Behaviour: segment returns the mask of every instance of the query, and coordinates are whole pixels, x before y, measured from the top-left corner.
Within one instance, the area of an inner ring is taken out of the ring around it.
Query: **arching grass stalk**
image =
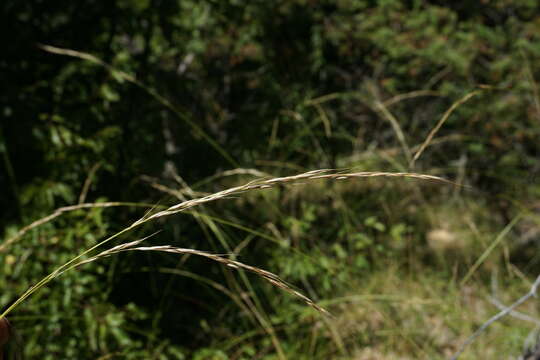
[[[61,274],[88,261],[84,260],[79,262],[81,258],[126,233],[150,221],[175,214],[205,203],[222,199],[248,191],[272,188],[278,185],[325,179],[334,180],[343,180],[356,178],[379,177],[403,177],[441,182],[457,185],[452,182],[436,176],[414,173],[366,172],[347,173],[334,171],[330,169],[319,169],[291,176],[255,180],[240,186],[234,187],[206,196],[185,201],[153,214],[144,216],[126,228],[114,234],[79,254],[69,261],[59,267],[27,290],[10,306],[0,315],[0,319],[3,318],[35,292]],[[130,249],[132,250],[163,251],[177,253],[187,253],[207,257],[235,268],[241,268],[258,274],[274,285],[301,298],[316,309],[324,313],[326,311],[318,306],[310,299],[289,287],[275,275],[266,271],[212,254],[192,249],[175,248],[167,246]],[[135,243],[131,242],[109,250],[110,254],[118,251],[112,251]],[[101,255],[108,252],[104,251]]]

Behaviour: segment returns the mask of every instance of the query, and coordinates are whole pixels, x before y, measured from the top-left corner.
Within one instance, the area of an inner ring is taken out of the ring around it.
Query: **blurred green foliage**
[[[142,175],[158,178],[161,184],[177,190],[176,173],[196,191],[211,192],[251,179],[243,176],[200,182],[224,170],[252,167],[276,176],[314,169],[350,167],[371,170],[427,172],[463,180],[490,201],[491,213],[509,220],[515,200],[533,201],[540,193],[540,99],[537,81],[540,77],[540,5],[537,1],[333,0],[223,1],[199,0],[31,1],[2,1],[0,75],[3,88],[0,97],[0,207],[4,241],[14,236],[21,228],[61,207],[82,202],[118,201],[169,204],[179,201],[152,188]],[[339,340],[327,338],[316,346],[294,340],[310,336],[308,328],[317,315],[292,298],[248,275],[239,276],[208,261],[150,254],[123,254],[71,271],[42,289],[10,315],[24,338],[24,353],[31,359],[226,359],[277,358],[270,334],[277,330],[282,351],[290,356],[328,359],[324,346]],[[198,215],[184,215],[147,227],[121,240],[134,240],[160,227],[166,231],[148,241],[223,253],[242,247],[241,261],[272,270],[316,299],[330,298],[376,267],[378,257],[406,257],[428,221],[417,214],[424,204],[401,194],[419,191],[415,186],[383,188],[369,181],[365,185],[308,187],[306,191],[284,188],[203,207]],[[1,254],[0,305],[4,307],[49,272],[105,237],[128,226],[146,211],[130,206],[110,209],[95,208],[71,212],[32,230]],[[437,134],[438,143],[429,147],[411,170],[404,146],[416,150],[446,110],[457,100],[479,88],[483,93],[457,108]],[[41,50],[40,43],[95,55],[113,68]],[[252,293],[251,310],[239,309],[227,292],[216,290],[219,283],[234,293]],[[404,136],[403,143],[377,104],[382,104],[395,117]],[[128,82],[122,73],[133,75],[142,86]]]

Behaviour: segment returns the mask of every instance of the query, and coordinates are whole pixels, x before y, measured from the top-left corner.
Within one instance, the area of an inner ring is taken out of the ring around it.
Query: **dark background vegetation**
[[[443,298],[451,285],[458,303],[463,290],[459,282],[506,224],[521,212],[527,219],[511,229],[510,240],[473,274],[476,290],[487,284],[494,269],[508,270],[507,287],[539,273],[536,242],[540,204],[540,101],[537,80],[540,76],[540,6],[537,0],[430,1],[362,0],[211,1],[207,0],[1,1],[0,100],[0,225],[5,242],[23,227],[63,206],[86,202],[114,201],[167,205],[201,194],[218,191],[253,179],[253,170],[222,177],[230,169],[254,169],[269,176],[283,176],[321,168],[353,168],[360,171],[412,171],[446,177],[471,187],[461,189],[407,180],[377,180],[311,184],[304,187],[280,187],[268,193],[252,193],[195,209],[201,213],[179,215],[147,225],[116,242],[132,240],[162,229],[148,244],[166,244],[221,253],[239,251],[239,260],[273,271],[334,311],[368,327],[348,331],[340,321],[333,325],[295,299],[251,275],[242,275],[207,260],[148,253],[127,253],[81,267],[46,286],[9,314],[24,339],[23,350],[32,359],[149,359],[364,358],[358,349],[382,347],[385,353],[414,358],[445,356],[481,319],[464,329],[458,319],[448,326],[446,344],[439,344],[427,335],[410,335],[420,347],[402,343],[346,306],[331,305],[334,298],[363,292],[371,278],[391,267],[413,281],[418,274],[428,274]],[[123,229],[147,211],[136,206],[73,211],[30,231],[0,254],[0,305],[6,307],[32,284],[102,238]],[[457,108],[413,167],[409,158],[453,103],[477,89],[479,93]],[[42,50],[41,44],[93,54],[113,68]],[[425,235],[434,229],[447,231],[460,246],[440,249]],[[519,324],[515,339],[500,346],[510,353],[519,348],[528,331]],[[245,299],[249,311],[237,306],[216,284]],[[389,308],[393,322],[384,326],[389,331],[408,326]],[[120,71],[134,76],[141,86],[125,81]],[[388,112],[397,120],[400,132],[388,121]],[[469,223],[460,220],[462,214],[470,214]]]

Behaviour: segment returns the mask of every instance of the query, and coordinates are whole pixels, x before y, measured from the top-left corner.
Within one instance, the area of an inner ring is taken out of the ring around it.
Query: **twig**
[[[525,295],[520,298],[515,302],[498,313],[492,317],[487,321],[477,330],[469,337],[465,341],[458,350],[451,358],[451,360],[455,360],[458,359],[468,345],[469,345],[492,324],[507,315],[513,312],[517,307],[525,302],[532,297],[536,297],[537,290],[540,285],[540,274],[531,287],[529,292]]]
[[[513,310],[509,312],[509,315],[514,317],[517,319],[526,321],[534,323],[536,326],[540,326],[540,320],[529,315],[525,314],[521,312]],[[492,296],[488,297],[488,299],[490,302],[500,310],[504,310],[508,307],[504,305],[504,304],[494,297]]]

